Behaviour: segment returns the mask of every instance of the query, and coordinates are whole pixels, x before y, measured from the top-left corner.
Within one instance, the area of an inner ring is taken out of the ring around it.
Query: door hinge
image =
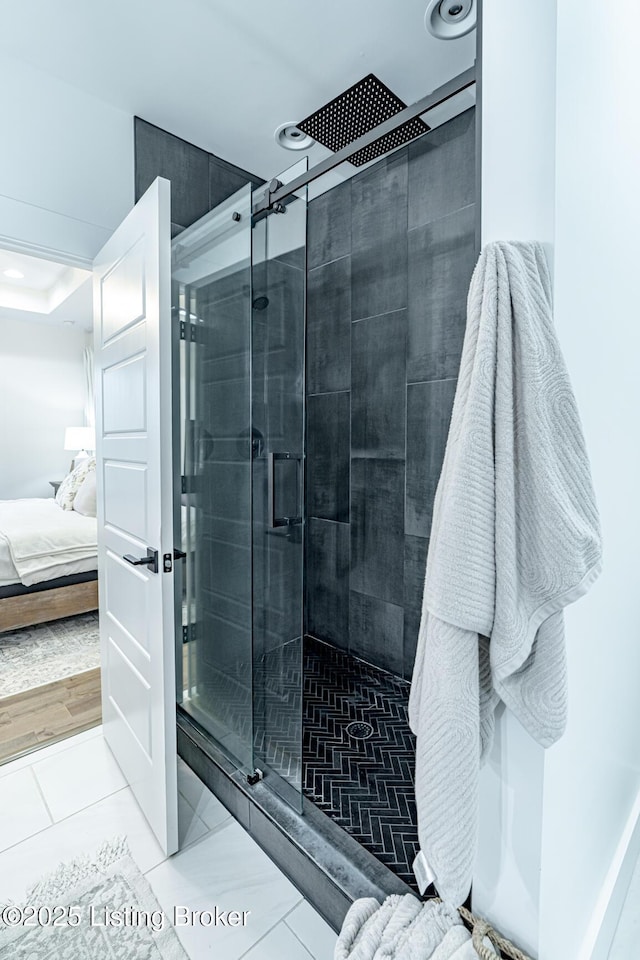
[[[194,476],[184,476],[184,474],[181,478],[181,494],[196,493],[196,482],[197,478]]]
[[[198,623],[194,622],[189,624],[183,624],[182,629],[182,637],[183,645],[191,641],[195,641],[197,637],[197,624]]]
[[[260,782],[263,778],[263,772],[256,768],[253,774],[248,774],[246,779],[249,786],[253,786]]]
[[[198,342],[197,325],[188,321],[180,320],[180,340],[192,342]]]

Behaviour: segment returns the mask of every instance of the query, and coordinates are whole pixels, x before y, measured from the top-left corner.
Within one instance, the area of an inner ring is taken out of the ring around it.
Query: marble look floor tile
[[[333,960],[337,935],[332,929],[306,900],[300,904],[286,917],[285,922],[309,951],[316,960]]]
[[[23,841],[0,853],[0,903],[8,899],[20,899],[28,886],[47,873],[53,871],[60,863],[81,855],[91,854],[106,840],[126,835],[132,856],[142,872],[150,870],[164,859],[164,855],[128,787]]]
[[[312,960],[312,956],[301,942],[284,923],[280,922],[275,928],[262,939],[243,956],[243,960]]]
[[[29,768],[16,771],[2,779],[0,790],[0,850],[5,850],[46,828],[51,824],[51,819],[36,780]]]
[[[36,762],[47,759],[86,741],[102,736],[102,724],[85,731],[36,750],[14,760],[0,764],[0,779],[18,770],[32,766]]]
[[[217,905],[222,910],[249,911],[246,926],[235,927],[190,925],[176,926],[176,932],[190,956],[200,958],[212,957],[236,960],[244,954],[301,900],[300,894],[239,824],[233,821],[147,872],[147,878],[163,909],[171,915],[178,904],[193,910],[210,910]]]
[[[34,763],[32,768],[37,778],[54,821],[59,821],[75,813],[126,786],[126,781],[106,743],[103,738],[95,738],[80,743],[52,757]]]
[[[178,793],[178,822],[179,844],[180,850],[195,842],[202,837],[208,832],[208,828],[205,824],[182,795]]]
[[[208,829],[216,828],[232,816],[224,806],[208,789],[185,762],[178,757],[178,790],[196,814],[204,823]]]

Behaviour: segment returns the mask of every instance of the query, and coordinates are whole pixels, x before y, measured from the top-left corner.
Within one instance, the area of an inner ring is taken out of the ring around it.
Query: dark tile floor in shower
[[[303,787],[305,795],[407,883],[416,887],[411,865],[418,848],[414,786],[415,740],[408,726],[407,713],[409,684],[385,672],[372,667],[329,645],[306,637],[304,655],[304,692]]]
[[[200,683],[190,708],[196,719],[216,716],[221,724],[219,739],[236,756],[244,756],[252,728],[255,765],[275,771],[299,791],[301,782],[306,796],[402,879],[416,889],[411,866],[418,848],[414,786],[415,741],[407,722],[409,683],[367,664],[326,643],[307,637],[304,642],[303,757],[300,771],[300,640],[294,641],[271,651],[253,665],[253,672],[239,665],[238,676],[208,669],[208,681]],[[253,711],[250,703],[253,688]]]

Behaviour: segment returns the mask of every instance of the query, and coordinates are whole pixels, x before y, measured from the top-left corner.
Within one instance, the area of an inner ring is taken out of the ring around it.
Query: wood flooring
[[[100,669],[96,668],[77,675],[50,683],[0,700],[0,763],[29,750],[83,731],[101,722],[101,696]]]

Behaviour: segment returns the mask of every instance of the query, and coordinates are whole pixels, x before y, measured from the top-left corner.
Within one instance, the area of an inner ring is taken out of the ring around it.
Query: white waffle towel
[[[542,746],[553,744],[564,731],[568,704],[562,610],[589,590],[601,569],[601,546],[599,521],[582,431],[574,397],[552,322],[550,277],[541,244],[496,242],[484,248],[471,281],[464,348],[444,462],[435,500],[420,629],[410,700],[410,724],[417,737],[416,790],[420,847],[442,898],[460,906],[470,890],[477,840],[479,766],[491,745],[495,707],[501,699]]]
[[[413,896],[390,895],[381,905],[373,897],[356,900],[347,913],[335,947],[334,960],[477,960],[477,954],[471,943],[471,938],[455,909],[442,902],[430,900],[423,903]]]

